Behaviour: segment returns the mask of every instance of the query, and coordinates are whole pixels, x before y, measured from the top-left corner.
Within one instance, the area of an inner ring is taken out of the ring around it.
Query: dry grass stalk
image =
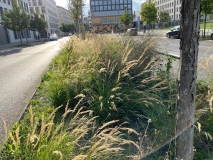
[[[5,120],[3,118],[2,121],[3,119],[3,124],[5,136],[5,140],[9,139],[8,138],[8,133],[7,124]]]

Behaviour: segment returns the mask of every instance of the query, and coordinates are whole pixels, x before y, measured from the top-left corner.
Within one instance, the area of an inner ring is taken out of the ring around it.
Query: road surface
[[[199,44],[198,63],[198,77],[200,78],[204,78],[208,76],[208,74],[209,72],[212,76],[213,74],[213,41],[211,40],[207,40],[203,41],[200,41]],[[180,51],[179,49],[180,45],[180,41],[179,39],[175,39],[163,37],[159,37],[158,40],[158,45],[159,50],[173,55],[176,57],[180,57]],[[175,61],[177,62],[172,62],[174,63],[173,68],[174,66],[175,71],[177,71],[179,66],[179,60]]]
[[[20,119],[26,108],[29,102],[33,96],[36,90],[37,86],[41,80],[41,76],[47,71],[52,59],[58,54],[60,49],[61,41],[67,41],[64,39],[60,39],[62,40],[56,41],[46,42],[46,43],[25,48],[19,48],[13,49],[8,48],[3,52],[1,49],[0,58],[0,141],[3,140],[4,135],[3,122],[3,118],[6,122],[9,129],[12,125]]]

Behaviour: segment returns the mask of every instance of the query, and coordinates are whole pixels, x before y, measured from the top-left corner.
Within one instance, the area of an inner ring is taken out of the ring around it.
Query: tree
[[[180,25],[180,67],[178,81],[178,92],[177,109],[176,132],[176,156],[177,160],[193,160],[193,148],[194,128],[194,124],[195,108],[196,86],[196,80],[198,57],[199,35],[200,11],[200,0],[182,0],[181,14]]]
[[[31,16],[30,25],[30,29],[34,31],[38,31],[39,33],[39,38],[41,33],[43,30],[44,32],[47,25],[47,23],[42,17],[38,16],[40,15],[36,13]]]
[[[85,31],[89,31],[90,29],[89,24],[84,24]]]
[[[164,11],[160,11],[159,14],[159,22],[166,22],[170,21],[171,18],[170,17],[168,12]]]
[[[68,0],[68,7],[71,14],[71,17],[74,21],[75,27],[76,25],[77,33],[79,32],[79,27],[80,29],[79,25],[79,22],[81,14],[81,6],[82,8],[85,4],[85,2],[84,0],[82,4],[81,1],[83,0]]]
[[[128,12],[129,11],[125,10],[124,13],[120,18],[120,20],[125,26],[126,27],[130,25],[132,21],[132,17],[131,16]]]
[[[62,23],[60,28],[59,29],[63,32],[67,33],[72,32],[74,32],[75,28],[76,27],[72,24],[66,24]]]
[[[19,36],[21,44],[22,46],[22,40],[21,31],[25,29],[28,29],[30,22],[30,15],[28,14],[22,9],[20,7],[16,0],[11,0],[12,8],[12,10],[7,11],[6,9],[5,12],[2,17],[2,21],[1,24],[7,28],[11,30],[19,32]]]
[[[168,12],[164,11],[160,11],[159,14],[159,19],[158,19],[160,23],[161,21],[161,23],[170,21],[171,18],[170,17]]]
[[[204,38],[205,36],[206,22],[207,15],[212,13],[213,9],[213,0],[201,0],[201,11],[204,15]]]
[[[146,22],[147,22],[148,26],[149,25],[154,22],[156,21],[157,17],[157,8],[155,7],[155,3],[152,3],[151,0],[148,0],[148,2],[141,6],[141,11],[140,13],[143,21]]]

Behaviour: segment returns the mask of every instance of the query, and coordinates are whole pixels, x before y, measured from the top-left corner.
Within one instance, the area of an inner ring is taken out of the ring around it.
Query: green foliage
[[[74,32],[76,30],[75,26],[72,24],[66,24],[62,23],[60,29],[62,32],[67,32],[65,33]]]
[[[85,31],[89,31],[90,29],[89,24],[85,24],[84,22],[84,25]]]
[[[120,20],[126,27],[130,25],[132,21],[132,17],[131,16],[128,12],[129,11],[125,10],[124,13],[120,18]]]
[[[213,132],[213,127],[212,129],[213,123],[213,115],[211,110],[213,93],[213,85],[211,77],[203,80],[199,80],[197,84],[196,111],[196,118],[197,122],[195,125],[195,137],[194,146],[196,150],[195,154],[195,158],[193,158],[197,160],[200,159],[206,160],[212,158],[212,154],[211,152],[213,149],[213,138],[212,140]]]
[[[82,7],[85,5],[84,0],[82,0],[82,6],[81,6],[81,2],[78,0],[68,0],[68,8],[71,14],[71,17],[74,21],[76,29],[78,30],[79,20],[80,15],[81,17],[81,7]]]
[[[201,0],[201,13],[206,14],[211,14],[213,11],[213,0]]]
[[[151,0],[148,0],[148,2],[141,6],[141,11],[140,13],[143,21],[148,23],[148,25],[149,25],[154,22],[156,22],[157,18],[157,8],[155,7],[155,3],[152,3]]]
[[[35,30],[39,32],[44,31],[47,25],[47,22],[41,17],[40,17],[38,13],[34,13],[31,17],[30,24],[30,28],[33,30]]]
[[[154,59],[152,59],[152,55],[154,47],[154,41],[148,38],[140,42],[135,42],[131,40],[122,40],[119,42],[108,37],[104,39],[95,36],[93,37],[90,36],[86,41],[82,41],[73,37],[72,39],[64,49],[61,56],[54,60],[51,69],[48,73],[53,76],[49,82],[48,80],[46,85],[49,91],[47,92],[52,103],[56,107],[70,100],[70,104],[75,105],[76,101],[72,99],[79,93],[86,95],[85,102],[86,106],[90,108],[94,111],[94,115],[98,115],[99,122],[102,122],[107,119],[107,120],[119,119],[125,121],[133,121],[137,119],[137,115],[153,115],[148,113],[154,106],[164,106],[161,98],[161,93],[167,88],[165,84],[168,82],[162,77],[158,77],[151,74],[154,68]],[[94,42],[99,42],[98,44]]]
[[[170,17],[168,12],[164,11],[160,11],[159,14],[159,22],[166,22],[170,21],[171,18]]]
[[[205,17],[204,24],[204,38],[205,36],[206,23],[206,19],[207,15],[212,13],[213,11],[213,0],[201,0],[201,13],[203,13]]]
[[[19,5],[18,5],[16,0],[11,0],[12,6],[12,10],[6,11],[8,10],[5,10],[3,15],[2,16],[2,20],[1,24],[5,26],[7,28],[11,30],[20,32],[21,31],[28,28],[30,24],[30,15],[26,13],[22,8],[21,10]],[[19,38],[22,39],[21,34],[19,34]],[[22,41],[21,39],[21,43],[22,45]]]

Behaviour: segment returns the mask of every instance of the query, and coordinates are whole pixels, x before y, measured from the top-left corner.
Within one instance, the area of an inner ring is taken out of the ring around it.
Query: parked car
[[[49,38],[50,41],[54,40],[58,40],[58,38],[56,34],[51,34]]]
[[[176,26],[172,28],[171,31],[170,31],[166,33],[166,37],[171,38],[171,37],[176,38],[180,38],[180,26]]]
[[[135,28],[131,28],[127,29],[127,34],[131,36],[133,36],[137,35],[137,29]]]
[[[69,33],[68,36],[72,36],[72,33]]]
[[[210,36],[211,40],[213,40],[213,32]]]

